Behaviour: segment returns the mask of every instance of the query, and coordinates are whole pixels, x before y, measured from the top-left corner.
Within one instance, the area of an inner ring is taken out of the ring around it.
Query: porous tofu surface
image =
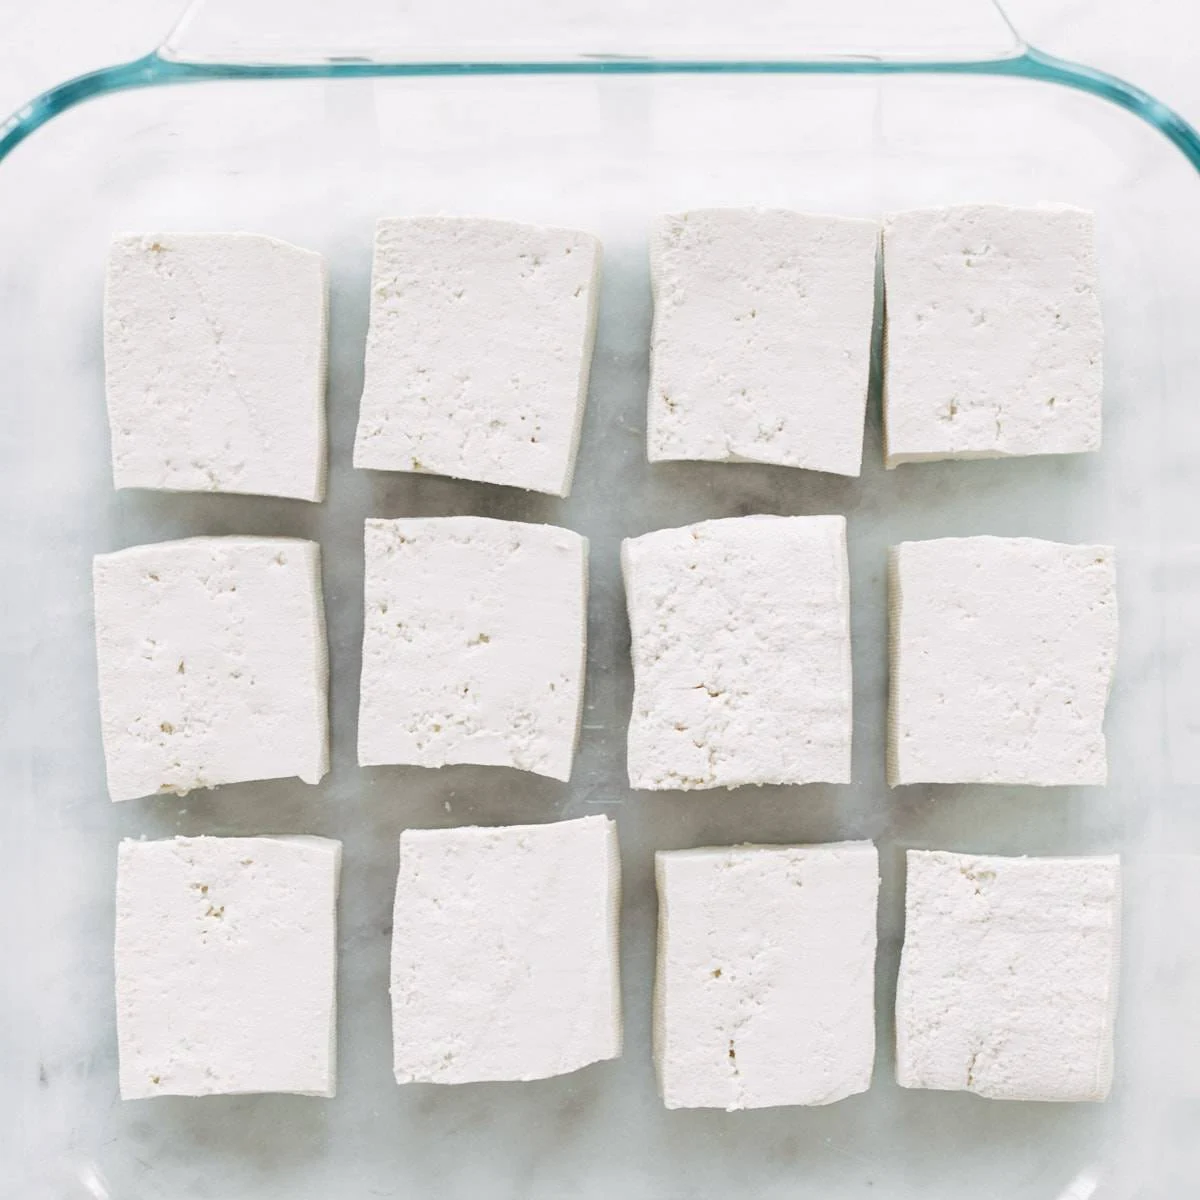
[[[366,521],[365,622],[358,743],[360,765],[409,763],[433,768],[454,762],[509,766],[565,780],[570,776],[581,711],[586,645],[587,542],[580,535],[558,527],[471,517]]]
[[[883,255],[886,300],[884,408],[886,465],[925,460],[1075,453],[1098,450],[1101,441],[1103,337],[1092,213],[1065,205],[1016,208],[990,204],[898,212],[883,219]]]
[[[124,840],[118,851],[115,960],[121,1095],[125,1100],[158,1096],[285,1092],[332,1097],[335,1089],[336,1001],[336,911],[342,843],[317,837],[182,837],[158,841]]]
[[[840,516],[800,517],[751,516],[708,521],[682,528],[655,531],[623,542],[622,560],[631,630],[635,688],[628,740],[628,775],[633,788],[686,790],[724,786],[850,781],[852,717],[849,597],[845,520]]]
[[[901,1087],[966,1090],[991,1098],[1056,1101],[1103,1100],[1111,1087],[1120,941],[1120,863],[1117,856],[1066,858],[1012,858],[910,849],[907,858],[906,924],[896,1003],[897,1075]]]
[[[533,1080],[563,1074],[620,1054],[622,1041],[618,952],[620,862],[615,821],[603,816],[592,816],[540,825],[407,830],[402,835],[393,927],[391,977],[395,1073],[398,1082],[460,1083],[493,1080]]]
[[[132,799],[163,791],[180,794],[221,784],[295,776],[313,785],[328,771],[327,695],[328,672],[318,544],[291,538],[203,537],[134,547],[96,556],[92,565],[101,721],[109,790],[112,800]]]
[[[590,233],[485,219],[436,217],[380,220],[376,233],[363,393],[354,452],[354,466],[380,470],[426,472],[565,496],[570,492],[588,382],[598,301],[600,244]]]
[[[860,472],[875,295],[878,222],[781,210],[711,209],[674,214],[661,218],[651,236],[651,264],[655,301],[647,427],[649,460],[704,460],[765,462],[853,476]]]
[[[780,1105],[824,1105],[866,1090],[871,1082],[875,1046],[874,987],[878,854],[870,842],[856,842],[814,846],[741,846],[656,853],[656,870],[660,905],[654,1039],[660,1087],[666,1107],[715,1107],[729,1110]]]
[[[324,497],[327,458],[325,404],[328,321],[328,275],[321,255],[273,238],[247,233],[122,234],[113,240],[109,253],[104,310],[105,385],[110,424],[115,487],[246,493],[319,501]]]
[[[890,552],[891,662],[888,775],[891,785],[920,782],[956,782],[1042,785],[1103,784],[1108,776],[1103,721],[1115,665],[1118,635],[1115,555],[1112,547],[984,536],[901,543]]]

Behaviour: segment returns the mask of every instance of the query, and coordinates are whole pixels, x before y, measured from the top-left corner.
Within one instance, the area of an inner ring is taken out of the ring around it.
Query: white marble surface
[[[954,81],[715,81],[709,79],[230,85],[113,97],[48,127],[0,167],[0,373],[9,414],[0,432],[0,503],[5,514],[2,886],[9,918],[0,927],[0,1196],[26,1198],[436,1196],[473,1198],[793,1196],[1113,1200],[1187,1196],[1200,1170],[1197,1140],[1200,878],[1200,549],[1194,531],[1200,359],[1191,319],[1200,300],[1200,179],[1160,136],[1098,101],[1037,85]],[[738,464],[645,464],[642,449],[649,297],[643,230],[653,212],[708,203],[775,203],[853,214],[956,199],[1063,200],[1097,208],[1108,341],[1105,450],[1096,457],[933,464],[883,472],[876,394],[860,481]],[[597,231],[607,245],[601,323],[575,496],[565,502],[482,485],[355,472],[348,466],[360,381],[372,220],[379,214],[436,210],[564,221]],[[854,784],[680,795],[630,793],[623,782],[623,738],[630,693],[618,539],[666,524],[752,512],[847,513],[851,541],[856,719]],[[615,814],[623,846],[626,1055],[571,1076],[529,1085],[395,1086],[389,1069],[387,951],[398,833],[404,826],[540,820],[591,812]],[[122,835],[270,831],[344,838],[339,1096],[121,1102],[117,1099],[111,965],[113,855]],[[882,852],[879,1054],[874,1089],[830,1108],[666,1113],[655,1094],[649,1043],[654,849],[740,841],[816,841],[874,837]],[[330,422],[334,456],[327,504],[111,491],[99,361],[102,261],[114,228],[257,228],[324,250],[333,266]],[[142,540],[227,531],[320,537],[333,650],[333,772],[319,789],[282,781],[111,806],[104,795],[90,627],[89,556]],[[592,540],[591,668],[582,749],[572,784],[482,768],[358,770],[354,762],[363,517],[464,512],[563,522]],[[1114,542],[1119,547],[1122,645],[1110,715],[1112,784],[1103,790],[884,786],[884,548],[898,539],[981,532]],[[1121,850],[1127,857],[1127,932],[1115,1097],[1107,1106],[1024,1105],[895,1087],[889,1025],[901,923],[903,849],[911,845],[1018,854]]]

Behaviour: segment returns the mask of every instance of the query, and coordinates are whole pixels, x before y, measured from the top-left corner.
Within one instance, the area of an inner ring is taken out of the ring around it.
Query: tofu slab
[[[327,270],[320,254],[268,237],[245,233],[160,233],[118,235],[109,252],[104,312],[105,375],[115,487],[261,494],[319,501],[324,495],[326,471],[325,393],[328,328]]]
[[[667,1107],[712,1107],[730,1110],[782,1105],[824,1105],[870,1088],[875,1048],[874,991],[878,856],[871,842],[856,842],[817,846],[743,846],[656,853],[656,871],[660,904],[654,1042],[661,1094]]]
[[[852,708],[848,572],[844,518],[752,516],[709,521],[683,528],[657,531],[623,542],[622,558],[631,630],[635,689],[628,741],[628,773],[633,788],[687,790],[725,786],[850,781]]]
[[[600,242],[587,233],[493,220],[454,218],[405,218],[379,221],[376,234],[363,394],[354,452],[354,466],[380,470],[426,472],[566,496],[570,491],[589,376],[597,312]]]
[[[883,252],[886,298],[884,406],[886,464],[953,458],[982,458],[1096,451],[1100,447],[1103,339],[1092,213],[1063,205],[1017,209],[993,204],[894,213],[883,221]]]
[[[1107,767],[1103,720],[1114,671],[1118,635],[1115,555],[1111,546],[1064,544],[1025,538],[972,537],[901,543],[890,551],[890,681],[888,778],[891,786],[918,782],[1022,784],[1043,786],[1106,783]]]
[[[179,794],[227,783],[295,776],[315,785],[328,770],[327,700],[328,672],[318,544],[290,538],[214,537],[139,546],[95,557],[93,573],[100,707],[109,792],[114,801],[163,792]]]
[[[586,650],[587,542],[577,534],[559,527],[468,517],[366,521],[365,619],[358,744],[360,765],[411,764],[432,767],[460,763],[509,766],[563,780],[570,777],[581,712]]]
[[[179,837],[161,841],[124,840],[118,851],[115,959],[121,1097],[125,1098],[278,1092],[332,1097],[335,1091],[336,1003],[336,910],[342,843],[320,837]]]
[[[1059,1101],[1103,1100],[1111,1088],[1120,936],[1120,863],[1117,856],[1070,858],[1010,858],[909,850],[905,930],[896,1002],[897,1078],[902,1087],[968,1091],[996,1099]]]
[[[651,237],[651,264],[655,302],[648,411],[648,454],[650,461],[701,460],[764,462],[852,476],[860,473],[873,318],[879,225],[876,221],[776,210],[711,209],[662,217]]]
[[[604,816],[539,825],[406,831],[402,834],[393,928],[391,979],[395,1074],[398,1082],[460,1083],[497,1080],[533,1080],[566,1073],[621,1054],[622,1035],[618,957],[619,855],[615,822]]]

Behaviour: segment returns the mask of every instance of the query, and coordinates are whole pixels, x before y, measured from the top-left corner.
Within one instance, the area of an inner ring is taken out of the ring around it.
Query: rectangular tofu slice
[[[773,783],[850,782],[852,705],[848,567],[843,516],[793,517],[753,516],[707,521],[688,527],[657,531],[623,542],[622,559],[631,629],[635,690],[628,739],[628,775],[633,788],[685,790]]]
[[[365,618],[358,743],[360,765],[413,764],[430,767],[459,763],[509,766],[563,780],[570,778],[581,713],[586,651],[587,541],[576,533],[558,527],[471,517],[366,521]]]
[[[105,378],[115,487],[261,494],[320,501],[324,495],[327,459],[325,401],[328,324],[328,280],[321,255],[272,238],[246,233],[123,234],[113,240],[109,255],[104,310]]]
[[[291,538],[203,537],[134,547],[94,557],[93,577],[101,720],[109,789],[112,800],[126,800],[164,791],[178,794],[228,783],[296,776],[315,785],[328,770],[327,696],[328,670],[318,544]]]
[[[587,233],[493,220],[437,217],[382,220],[377,224],[363,394],[354,452],[354,466],[380,470],[425,472],[566,496],[570,492],[588,382],[597,313],[600,243]]]
[[[714,1107],[728,1110],[783,1105],[823,1105],[869,1089],[875,1048],[874,989],[879,855],[869,841],[813,846],[744,846],[657,853],[655,857],[660,909],[654,1033],[655,1057],[662,1096],[667,1107]]]
[[[1073,453],[1100,449],[1103,339],[1092,213],[1067,206],[1014,208],[997,205],[969,205],[892,214],[884,219],[883,250],[886,299],[884,408],[886,465],[950,458],[978,458]]]
[[[981,536],[901,543],[890,551],[890,681],[888,776],[891,786],[918,782],[1023,784],[1044,786],[1106,783],[1107,769],[1103,720],[1115,665],[1118,635],[1115,556],[1112,547]]]
[[[907,856],[906,926],[896,1001],[897,1079],[902,1087],[970,1091],[985,1097],[1015,1100],[1073,1101],[1106,1099],[1111,1086],[1120,943],[1120,864],[1118,856],[1063,858],[1015,858],[910,850]]]
[[[127,1099],[163,1096],[286,1092],[329,1097],[335,1093],[336,1001],[336,910],[342,843],[306,836],[176,838],[159,841],[123,840],[118,853],[115,959],[121,1097]]]
[[[776,210],[709,209],[662,217],[651,237],[651,265],[655,301],[647,427],[648,459],[764,462],[852,476],[860,473],[873,318],[879,226],[877,221]]]
[[[391,974],[395,1074],[398,1082],[461,1083],[494,1080],[534,1080],[562,1074],[620,1055],[622,1040],[618,947],[620,864],[615,821],[603,816],[589,817],[541,825],[405,831],[402,835],[393,927]]]

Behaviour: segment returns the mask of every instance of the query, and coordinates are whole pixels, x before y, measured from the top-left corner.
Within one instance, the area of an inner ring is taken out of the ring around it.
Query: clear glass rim
[[[1046,53],[1025,42],[997,6],[1014,41],[1009,51],[981,57],[886,56],[864,52],[797,58],[694,58],[603,54],[541,59],[471,58],[438,60],[335,56],[298,60],[221,61],[183,57],[173,31],[157,49],[142,57],[72,77],[29,100],[0,124],[0,161],[49,121],[90,99],[121,92],[186,83],[257,80],[311,80],[522,76],[527,77],[688,75],[697,76],[926,76],[1011,78],[1052,84],[1089,94],[1125,110],[1160,132],[1200,173],[1200,134],[1184,117],[1140,87],[1110,73]]]

